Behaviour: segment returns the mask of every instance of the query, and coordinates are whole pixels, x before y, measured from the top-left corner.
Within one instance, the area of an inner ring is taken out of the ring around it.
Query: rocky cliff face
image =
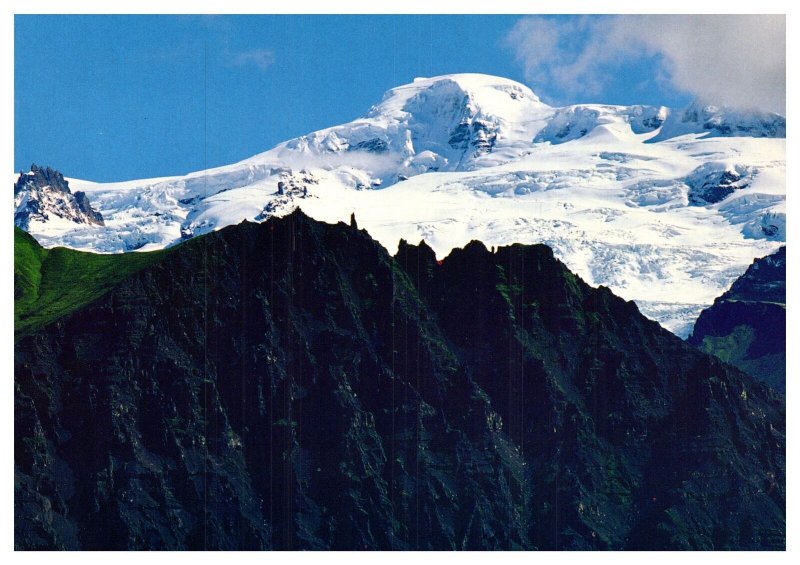
[[[15,225],[25,230],[29,230],[31,222],[44,223],[53,220],[65,220],[69,222],[81,224],[104,225],[103,216],[92,208],[88,198],[84,192],[78,191],[73,194],[70,190],[68,182],[61,173],[49,167],[41,168],[33,164],[29,173],[22,172],[14,185],[15,207]]]
[[[193,240],[125,279],[101,298],[17,341],[15,353],[15,543],[17,548],[368,549],[544,549],[785,548],[784,399],[737,370],[685,344],[606,289],[591,289],[564,267],[547,247],[514,245],[491,252],[476,242],[438,262],[429,247],[402,244],[395,259],[356,226],[319,224],[298,212],[260,224],[242,224]]]
[[[755,261],[741,277],[734,282],[729,291],[717,298],[712,306],[702,312],[688,341],[702,350],[715,355],[748,373],[758,380],[765,382],[781,392],[785,392],[786,368],[786,247],[781,247],[778,252]]]

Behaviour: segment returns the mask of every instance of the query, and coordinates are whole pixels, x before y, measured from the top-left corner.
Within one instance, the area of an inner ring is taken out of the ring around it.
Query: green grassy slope
[[[15,227],[14,236],[14,309],[15,339],[27,334],[58,318],[64,316],[98,298],[127,276],[163,258],[168,251],[104,255],[76,251],[63,248],[44,249],[27,232]]]
[[[760,353],[757,357],[749,358],[748,353],[759,338],[753,326],[740,325],[735,327],[726,335],[721,336],[705,335],[699,347],[702,351],[716,356],[722,360],[735,366],[758,379],[769,384],[779,392],[785,393],[786,361],[785,352]]]

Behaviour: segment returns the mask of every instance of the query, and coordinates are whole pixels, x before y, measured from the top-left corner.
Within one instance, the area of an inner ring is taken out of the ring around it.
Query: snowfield
[[[101,184],[70,178],[70,189],[86,192],[93,207],[102,213],[106,226],[79,224],[52,217],[46,222],[31,222],[28,229],[42,244],[102,252],[158,249],[244,220],[259,221],[300,208],[310,216],[326,222],[346,221],[354,212],[359,225],[394,253],[401,237],[415,244],[424,239],[440,257],[476,238],[489,246],[523,243],[546,243],[568,267],[590,284],[609,286],[615,293],[638,304],[641,311],[680,336],[687,336],[700,310],[712,303],[755,258],[772,253],[785,241],[785,119],[774,114],[747,113],[696,105],[675,112],[663,107],[588,105],[554,108],[542,103],[530,89],[513,81],[482,75],[451,75],[416,81],[389,91],[381,102],[355,121],[302,136],[239,163],[177,177]]]

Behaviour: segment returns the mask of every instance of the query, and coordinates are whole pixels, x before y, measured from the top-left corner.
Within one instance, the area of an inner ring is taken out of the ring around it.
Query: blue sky
[[[545,101],[555,104],[587,102],[685,105],[699,93],[714,97],[695,85],[698,68],[691,61],[697,54],[663,42],[659,43],[632,32],[643,22],[610,17],[412,16],[43,16],[15,16],[15,169],[27,169],[32,162],[53,166],[68,176],[103,181],[173,175],[234,162],[268,149],[280,141],[353,119],[379,101],[384,91],[418,77],[460,72],[478,72],[504,76],[530,85]],[[764,99],[763,93],[755,92],[750,98]]]

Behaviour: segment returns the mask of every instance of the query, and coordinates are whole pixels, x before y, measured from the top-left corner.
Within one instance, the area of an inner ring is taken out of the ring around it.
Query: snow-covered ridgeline
[[[84,192],[105,221],[105,226],[32,219],[26,228],[46,246],[60,245],[103,252],[157,249],[246,219],[258,221],[300,207],[311,216],[324,221],[344,221],[354,212],[360,224],[393,252],[401,237],[413,242],[425,239],[441,256],[475,238],[491,245],[546,242],[565,263],[591,284],[608,286],[677,333],[685,335],[699,310],[713,301],[755,258],[772,252],[785,238],[785,120],[779,116],[696,106],[675,113],[663,107],[590,105],[551,108],[524,86],[510,80],[482,75],[450,75],[416,81],[392,90],[360,119],[297,138],[236,164],[178,177],[100,184],[70,178],[70,188]]]

